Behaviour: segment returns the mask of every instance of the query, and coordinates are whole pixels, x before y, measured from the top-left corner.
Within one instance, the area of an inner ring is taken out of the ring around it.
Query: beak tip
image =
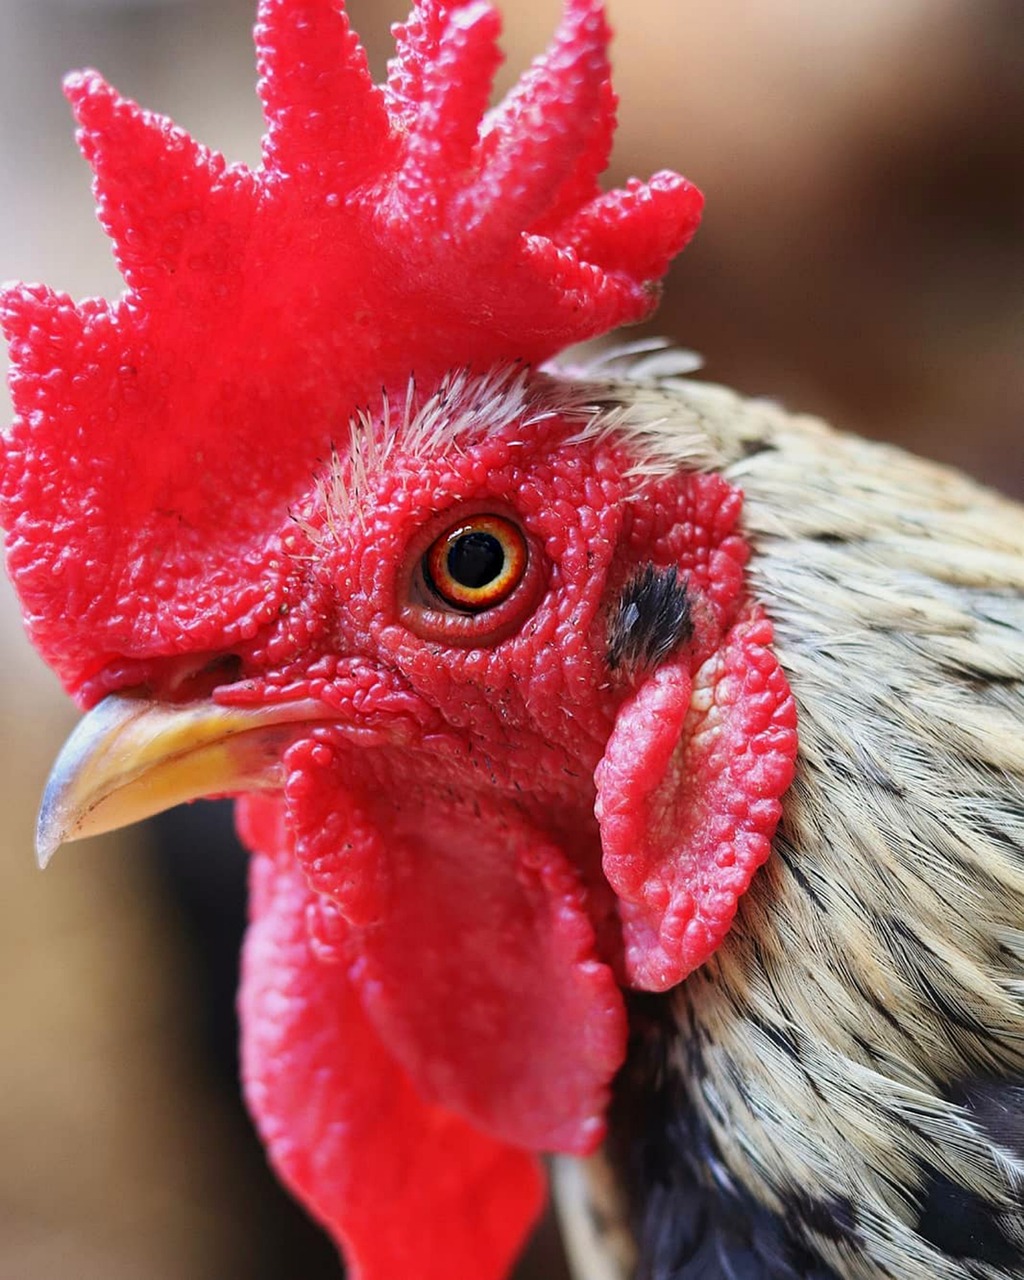
[[[46,868],[59,848],[69,836],[66,808],[62,803],[64,789],[60,782],[58,770],[56,766],[48,781],[42,797],[37,819],[35,835],[35,851],[37,864],[42,871]]]
[[[45,814],[41,813],[36,832],[35,841],[35,852],[37,864],[40,870],[45,870],[60,846],[63,842],[63,833],[54,829],[53,825],[45,821]]]
[[[112,694],[91,709],[71,734],[54,763],[42,797],[35,835],[36,858],[41,869],[46,867],[62,844],[112,831],[178,804],[208,795],[278,788],[283,784],[279,762],[280,752],[308,721],[326,718],[322,704],[306,701],[231,710],[206,699],[177,704],[161,704],[139,696]]]

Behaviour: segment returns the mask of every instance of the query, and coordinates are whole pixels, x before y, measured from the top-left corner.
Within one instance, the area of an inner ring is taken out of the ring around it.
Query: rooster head
[[[767,854],[795,757],[794,707],[764,617],[745,591],[740,492],[706,470],[698,431],[665,454],[661,435],[634,431],[596,386],[536,369],[567,344],[648,314],[665,267],[697,227],[700,193],[672,173],[600,194],[614,124],[603,11],[597,0],[569,0],[556,40],[501,106],[487,113],[499,20],[489,3],[421,0],[403,27],[386,86],[371,83],[364,54],[336,0],[262,0],[256,40],[268,128],[261,170],[232,166],[87,72],[67,82],[103,218],[128,286],[119,302],[73,301],[40,287],[17,286],[2,298],[17,417],[4,442],[1,500],[10,568],[34,642],[88,713],[54,767],[39,823],[41,858],[63,843],[204,795],[240,794],[239,828],[256,857],[243,1001],[247,1095],[277,1167],[370,1277],[499,1274],[538,1207],[534,1151],[590,1152],[601,1140],[611,1080],[626,1050],[623,986],[663,991],[704,961],[726,934],[740,895]]]

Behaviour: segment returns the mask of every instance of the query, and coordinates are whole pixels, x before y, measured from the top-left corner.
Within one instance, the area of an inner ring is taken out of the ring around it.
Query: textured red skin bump
[[[587,0],[571,0],[550,49],[534,64],[482,132],[480,173],[458,199],[458,210],[472,225],[500,243],[516,236],[523,227],[535,230],[539,219],[552,214],[554,205],[564,209],[567,188],[588,202],[597,196],[596,172],[592,188],[584,185],[592,157],[607,159],[607,113],[615,107],[606,92],[610,76],[607,52],[609,33],[602,4]],[[575,92],[565,92],[567,85],[575,86]]]
[[[261,0],[255,31],[259,92],[268,128],[262,145],[265,175],[293,175],[300,178],[307,172],[342,175],[349,181],[389,146],[390,124],[381,89],[372,81],[364,51],[341,6],[318,0]]]
[[[440,217],[442,197],[449,193],[455,177],[472,165],[479,132],[478,124],[487,109],[493,78],[501,59],[496,42],[500,27],[499,15],[486,3],[476,3],[449,14],[441,3],[424,6],[417,18],[399,29],[399,55],[392,64],[393,83],[389,84],[391,106],[407,123],[405,144],[407,159],[400,179],[404,197],[425,216]]]
[[[630,180],[625,188],[596,198],[567,221],[554,238],[572,248],[585,261],[599,263],[606,271],[619,271],[634,275],[661,278],[678,250],[675,227],[689,219],[695,231],[699,217],[699,209],[695,207],[692,184],[675,173],[664,171],[654,175],[648,184]]]

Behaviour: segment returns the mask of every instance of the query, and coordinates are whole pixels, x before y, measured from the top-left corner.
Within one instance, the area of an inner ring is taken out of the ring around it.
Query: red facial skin
[[[261,0],[257,44],[267,128],[262,169],[231,166],[167,122],[122,99],[92,72],[67,82],[101,211],[129,289],[117,303],[73,301],[37,285],[0,293],[0,321],[11,344],[15,420],[0,450],[0,514],[8,534],[8,563],[33,641],[83,707],[120,688],[242,705],[314,697],[331,713],[318,727],[295,728],[283,794],[241,800],[239,830],[254,853],[252,911],[241,1000],[245,1089],[279,1173],[333,1234],[360,1280],[500,1280],[541,1206],[537,1150],[591,1151],[601,1139],[611,1080],[626,1050],[623,984],[659,991],[680,980],[724,938],[740,894],[768,850],[796,753],[794,705],[770,648],[771,628],[744,590],[739,494],[718,477],[680,472],[640,487],[626,443],[613,437],[578,438],[584,417],[558,413],[559,395],[535,376],[529,394],[550,412],[492,421],[483,407],[513,381],[493,370],[540,363],[570,344],[650,313],[667,263],[696,230],[701,194],[673,173],[600,193],[615,120],[601,0],[568,0],[557,40],[498,111],[484,117],[496,54],[497,14],[482,0],[421,0],[402,29],[388,85],[376,87],[338,0]],[[454,615],[423,592],[417,565],[433,540],[462,518],[483,512],[516,521],[530,547],[524,582],[492,611]],[[630,576],[647,565],[674,568],[688,589],[694,632],[653,669],[607,664],[609,618]],[[448,381],[440,419],[457,425],[410,454],[393,442],[414,370],[413,414],[454,366],[494,380],[468,417]],[[366,402],[379,407],[362,432],[378,441],[362,481],[344,447],[350,418]]]

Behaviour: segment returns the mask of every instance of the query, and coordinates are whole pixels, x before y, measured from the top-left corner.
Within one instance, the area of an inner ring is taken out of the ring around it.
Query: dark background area
[[[1024,495],[1024,31],[1019,0],[862,0],[610,0],[622,124],[611,180],[672,166],[698,182],[709,200],[703,230],[674,269],[652,330],[704,354],[706,376],[963,467],[1008,492]],[[44,877],[31,864],[31,830],[44,776],[75,715],[23,639],[16,606],[7,588],[0,601],[0,796],[5,810],[0,869],[0,1274],[29,1280],[311,1280],[339,1275],[334,1251],[276,1189],[237,1098],[232,1011],[245,864],[226,806],[196,805],[148,828],[64,851]],[[77,155],[58,80],[71,67],[96,64],[124,91],[171,116],[233,159],[256,161],[260,128],[249,35],[255,0],[0,0],[0,277],[39,278],[78,295],[116,293],[120,284],[92,212],[87,171]],[[503,85],[544,45],[558,17],[558,0],[521,0],[506,5],[508,62]],[[388,23],[404,16],[405,4],[352,0],[349,9],[381,74],[389,51]],[[550,1228],[523,1265],[522,1280],[557,1280],[562,1274]]]

